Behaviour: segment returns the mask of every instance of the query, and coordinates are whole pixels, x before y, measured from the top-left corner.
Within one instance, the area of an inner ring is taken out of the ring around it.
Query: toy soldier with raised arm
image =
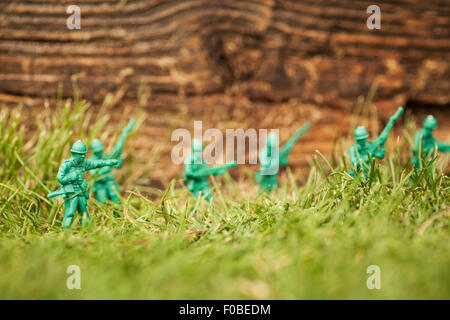
[[[260,186],[259,192],[271,192],[278,184],[278,179],[279,167],[287,167],[289,156],[296,142],[309,128],[311,124],[307,123],[297,131],[281,149],[279,149],[279,142],[277,134],[271,133],[268,135],[265,147],[261,149],[259,156],[260,168],[255,177],[255,180]]]
[[[94,180],[94,186],[93,191],[97,200],[102,203],[106,202],[108,200],[116,203],[120,202],[118,195],[121,191],[119,186],[113,176],[113,168],[121,168],[123,163],[121,157],[121,153],[128,135],[135,125],[135,120],[131,120],[127,126],[123,131],[117,143],[110,154],[104,155],[103,151],[105,147],[99,139],[94,139],[90,146],[93,155],[89,160],[110,159],[118,159],[118,164],[112,167],[109,166],[98,169],[90,170],[90,173]]]
[[[86,146],[82,141],[78,140],[73,145],[70,151],[71,151],[72,157],[64,161],[60,167],[57,176],[58,181],[61,183],[61,188],[48,194],[48,198],[52,198],[58,196],[62,196],[64,200],[65,212],[62,224],[62,228],[69,228],[73,221],[75,212],[77,212],[81,215],[80,220],[81,224],[84,213],[86,215],[85,220],[85,225],[89,224],[90,218],[87,209],[87,199],[89,198],[88,185],[87,181],[84,178],[85,171],[98,168],[117,165],[119,161],[115,159],[107,160],[86,160],[85,157],[87,150]]]
[[[450,152],[450,144],[447,144],[437,141],[433,135],[433,131],[437,126],[437,121],[434,116],[428,115],[425,119],[423,123],[423,127],[416,134],[414,140],[414,145],[411,151],[412,151],[413,155],[412,162],[417,169],[423,166],[423,162],[419,159],[421,158],[426,161],[430,161],[432,153],[436,150],[440,152]]]
[[[187,180],[187,188],[195,197],[204,196],[208,202],[212,196],[208,179],[208,176],[213,175],[222,175],[229,169],[236,166],[236,162],[232,162],[228,164],[221,166],[209,167],[203,159],[202,153],[203,151],[203,145],[201,141],[194,139],[191,146],[192,153],[185,158],[185,168],[184,179]]]
[[[366,177],[370,169],[370,160],[373,158],[383,159],[385,155],[385,147],[384,145],[388,137],[389,132],[393,127],[395,122],[400,116],[403,113],[404,109],[400,107],[394,115],[390,117],[389,122],[377,138],[372,142],[368,141],[369,134],[363,126],[357,127],[354,132],[354,137],[356,141],[350,148],[349,151],[351,162],[353,166],[358,172],[362,169]],[[350,170],[349,174],[353,177],[355,176],[354,170]]]

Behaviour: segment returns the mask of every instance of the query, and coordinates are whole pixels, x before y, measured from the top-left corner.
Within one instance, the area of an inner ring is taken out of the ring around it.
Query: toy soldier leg
[[[193,191],[194,196],[198,198],[198,197],[203,196],[204,196],[205,200],[208,201],[210,200],[212,196],[211,192],[208,187],[204,187],[204,188]]]
[[[110,182],[107,186],[107,191],[108,199],[113,202],[116,203],[120,202],[120,198],[118,197],[119,189],[118,191],[114,182]]]
[[[367,164],[363,163],[361,166],[357,165],[355,172],[352,168],[349,172],[350,175],[354,178],[357,174],[362,178],[367,178],[369,174],[370,170],[370,168]]]
[[[412,162],[415,167],[418,168],[420,167],[420,164],[419,159],[417,155],[414,155],[412,159]]]
[[[107,190],[105,188],[101,187],[102,188],[98,188],[98,189],[95,193],[96,198],[99,202],[104,203],[108,200]]]
[[[84,195],[80,195],[80,196],[75,197],[78,198],[78,211],[80,215],[80,224],[83,224],[83,218],[85,219],[84,221],[84,225],[88,225],[90,222],[90,218],[87,209],[87,201],[85,196]],[[83,216],[86,215],[85,217]]]
[[[67,200],[66,199],[64,204],[65,210],[65,212],[62,223],[62,227],[63,229],[72,227],[71,226],[74,218],[75,211],[76,213],[78,206],[78,197],[74,197],[74,198]]]
[[[106,193],[109,200],[115,203],[119,203],[120,201],[120,200],[117,194],[118,194],[119,190],[114,181],[111,181],[111,182],[107,184],[107,188],[105,188]],[[116,217],[120,217],[120,214],[116,213],[118,212],[113,211],[114,216]]]
[[[414,166],[418,169],[426,166],[429,165],[432,160],[432,157],[428,155],[423,156],[421,162],[418,155],[414,155],[412,159],[412,162]],[[432,165],[431,168],[433,167]]]
[[[109,190],[109,197],[110,201],[114,202],[115,203],[119,203],[120,201],[119,197],[118,197],[116,192],[115,189],[111,189],[113,190]]]
[[[208,188],[203,188],[201,192],[203,196],[204,194],[205,196],[205,200],[208,201],[212,198],[212,194],[210,188],[209,190],[209,186]]]
[[[265,175],[263,176],[262,177],[262,182],[260,186],[259,192],[271,192],[278,184],[278,182],[277,175]]]
[[[275,187],[275,185],[271,184],[261,184],[259,190],[260,193],[265,192],[271,192]]]

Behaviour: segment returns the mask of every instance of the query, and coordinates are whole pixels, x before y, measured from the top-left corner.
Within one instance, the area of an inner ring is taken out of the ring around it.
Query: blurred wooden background
[[[38,107],[44,98],[55,98],[58,84],[62,82],[65,98],[72,95],[71,75],[83,72],[78,81],[83,96],[99,104],[107,92],[114,92],[118,101],[116,118],[124,117],[123,107],[132,112],[140,93],[148,98],[144,102],[149,117],[140,131],[139,147],[146,148],[167,144],[172,129],[179,127],[192,128],[193,120],[204,120],[203,128],[279,128],[282,142],[307,120],[314,126],[295,149],[291,160],[293,167],[305,165],[306,157],[317,148],[329,154],[333,139],[347,133],[350,114],[360,100],[368,94],[373,82],[378,84],[374,104],[382,122],[401,104],[421,117],[427,112],[435,113],[442,125],[449,120],[450,83],[450,0],[423,1],[419,0],[374,1],[356,0],[304,0],[300,1],[252,0],[184,0],[103,0],[1,0],[0,8],[0,102],[10,104],[19,102]],[[81,30],[67,30],[67,7],[74,4],[81,7]],[[368,6],[374,4],[381,7],[381,30],[369,30],[366,25]],[[169,165],[159,168],[168,176],[175,176],[180,170],[179,166]],[[446,138],[449,131],[441,131],[441,137]]]

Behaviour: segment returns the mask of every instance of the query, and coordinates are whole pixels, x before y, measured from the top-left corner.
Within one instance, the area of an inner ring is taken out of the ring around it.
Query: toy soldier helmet
[[[428,115],[425,119],[423,124],[424,128],[429,129],[435,129],[437,126],[437,121],[435,117],[431,115]]]
[[[82,141],[78,140],[73,144],[71,149],[70,152],[72,153],[81,154],[85,154],[87,153],[87,149],[85,144]]]
[[[199,151],[203,150],[203,145],[201,141],[197,139],[194,139],[192,143],[191,148],[194,151]]]
[[[363,140],[368,138],[369,137],[369,133],[367,131],[364,126],[358,126],[354,131],[354,136],[355,140]]]
[[[104,146],[100,140],[98,139],[94,139],[91,144],[90,147],[92,151],[92,152],[96,153],[98,152],[102,152],[104,150]]]
[[[277,147],[279,142],[278,137],[275,133],[270,133],[267,137],[267,146],[272,147]]]

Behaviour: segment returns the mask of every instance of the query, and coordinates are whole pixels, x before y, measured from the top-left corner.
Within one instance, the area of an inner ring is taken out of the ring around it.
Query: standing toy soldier
[[[275,133],[270,133],[267,138],[266,146],[261,150],[259,155],[260,169],[255,176],[255,180],[260,186],[259,192],[265,191],[270,192],[278,185],[278,175],[280,166],[285,167],[288,165],[288,159],[294,145],[299,138],[310,128],[310,124],[306,123],[297,131],[281,149],[279,149],[279,142],[278,137]]]
[[[350,148],[349,151],[351,162],[353,166],[359,173],[362,168],[366,177],[368,175],[370,167],[370,159],[374,158],[383,159],[385,155],[385,147],[384,145],[388,137],[388,133],[393,127],[395,122],[400,116],[404,110],[401,106],[394,115],[390,117],[390,119],[386,126],[377,138],[373,142],[367,141],[369,134],[363,126],[357,127],[354,132],[354,137],[356,141]],[[355,176],[355,171],[350,170],[349,174],[353,177]]]
[[[61,188],[48,194],[48,198],[52,198],[61,195],[64,200],[65,212],[62,224],[62,228],[69,228],[73,221],[74,215],[77,211],[81,215],[80,219],[80,223],[82,223],[83,214],[86,214],[85,224],[89,225],[90,219],[87,209],[87,199],[89,198],[88,185],[87,181],[84,178],[85,171],[98,168],[117,165],[119,161],[115,159],[109,160],[85,160],[85,154],[87,153],[87,149],[84,143],[79,140],[73,144],[71,150],[72,157],[64,161],[60,167],[57,176],[58,181],[61,183]]]
[[[135,120],[131,120],[127,126],[123,131],[117,143],[114,147],[111,153],[104,156],[103,152],[104,146],[100,140],[96,139],[93,140],[90,147],[93,155],[89,160],[110,159],[118,159],[118,164],[112,167],[106,167],[94,170],[90,170],[90,174],[94,177],[94,186],[93,191],[97,200],[102,203],[103,203],[109,200],[115,203],[121,202],[118,196],[121,191],[119,186],[113,176],[113,168],[121,168],[123,163],[121,156],[125,141],[130,132],[133,128],[135,124]]]
[[[418,131],[415,136],[414,141],[414,145],[411,151],[412,151],[413,155],[412,162],[416,168],[420,168],[423,164],[419,158],[425,159],[425,161],[430,161],[431,154],[436,150],[440,152],[450,152],[450,145],[440,142],[435,139],[433,135],[433,131],[437,126],[437,121],[434,116],[428,115],[425,119],[423,123],[423,128]]]
[[[194,139],[191,146],[192,153],[185,158],[185,168],[184,179],[187,180],[187,188],[194,196],[198,197],[203,195],[208,202],[211,198],[211,193],[208,178],[209,175],[222,175],[229,169],[236,166],[236,162],[232,162],[222,166],[209,167],[203,159],[202,153],[203,149],[203,145],[200,140]]]

